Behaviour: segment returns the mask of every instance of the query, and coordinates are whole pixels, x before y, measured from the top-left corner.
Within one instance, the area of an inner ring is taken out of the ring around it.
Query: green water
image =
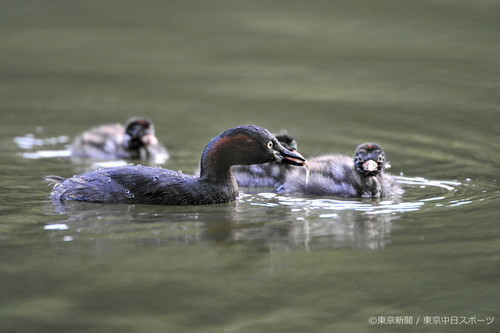
[[[204,1],[17,1],[0,3],[0,166],[0,332],[370,332],[374,331],[497,332],[500,319],[500,244],[498,171],[500,107],[500,4],[496,1]],[[242,189],[238,202],[207,207],[178,207],[78,204],[55,206],[48,198],[50,190],[40,179],[47,174],[68,176],[98,167],[90,161],[77,161],[59,155],[74,136],[94,125],[121,122],[136,114],[153,118],[159,140],[168,147],[171,158],[163,167],[193,173],[204,145],[219,132],[234,126],[253,122],[272,131],[286,130],[295,137],[304,157],[339,151],[351,156],[357,144],[372,140],[382,145],[406,192],[400,200],[352,200],[275,194],[269,189]],[[371,316],[378,321],[406,317],[406,323],[369,325]],[[433,317],[456,319],[461,323],[424,323]]]

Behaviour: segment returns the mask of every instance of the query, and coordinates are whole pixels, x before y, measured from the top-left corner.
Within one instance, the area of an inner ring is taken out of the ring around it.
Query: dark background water
[[[500,102],[500,4],[496,1],[204,1],[17,1],[0,3],[0,135],[2,175],[0,181],[0,332],[168,332],[361,332],[397,330],[498,332],[500,301],[499,187],[498,182]],[[274,131],[285,129],[296,138],[305,157],[338,151],[350,155],[358,144],[374,140],[383,146],[407,193],[399,200],[352,200],[281,195],[265,190],[244,190],[236,203],[203,207],[173,207],[76,204],[67,207],[55,206],[48,198],[50,190],[40,179],[45,174],[71,175],[97,167],[92,163],[57,156],[75,135],[94,125],[121,122],[136,114],[153,118],[159,139],[167,146],[172,157],[163,167],[192,172],[206,143],[225,128],[252,122]],[[391,318],[409,316],[414,324],[369,325],[369,318]],[[468,319],[475,316],[477,323],[423,324],[430,317]]]

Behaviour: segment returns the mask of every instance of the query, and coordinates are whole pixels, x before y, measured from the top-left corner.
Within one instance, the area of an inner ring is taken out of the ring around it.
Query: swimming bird
[[[76,137],[70,150],[71,156],[75,157],[88,158],[100,160],[127,159],[155,161],[157,163],[164,163],[169,157],[168,153],[165,147],[160,144],[155,134],[154,126],[150,119],[137,117],[129,119],[125,125],[118,124],[110,125],[105,125],[93,128]]]
[[[375,143],[364,143],[357,147],[354,158],[339,154],[330,154],[308,159],[309,177],[304,169],[295,169],[290,171],[281,190],[285,192],[322,196],[327,195],[346,197],[383,197],[397,195],[401,195],[404,191],[391,175],[383,172],[391,165],[386,161],[384,151],[381,146]]]

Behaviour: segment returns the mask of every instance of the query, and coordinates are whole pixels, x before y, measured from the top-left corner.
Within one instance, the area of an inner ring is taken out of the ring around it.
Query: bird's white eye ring
[[[269,142],[267,145],[268,148],[271,149],[273,148],[273,143],[274,142],[270,141]]]

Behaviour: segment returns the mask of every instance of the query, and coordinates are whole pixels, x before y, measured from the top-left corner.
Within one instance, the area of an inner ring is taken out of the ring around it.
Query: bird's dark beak
[[[299,153],[296,151],[293,152],[286,149],[282,147],[279,147],[278,149],[274,151],[274,154],[277,161],[282,163],[299,166],[304,166],[304,165],[306,161],[304,157]]]

